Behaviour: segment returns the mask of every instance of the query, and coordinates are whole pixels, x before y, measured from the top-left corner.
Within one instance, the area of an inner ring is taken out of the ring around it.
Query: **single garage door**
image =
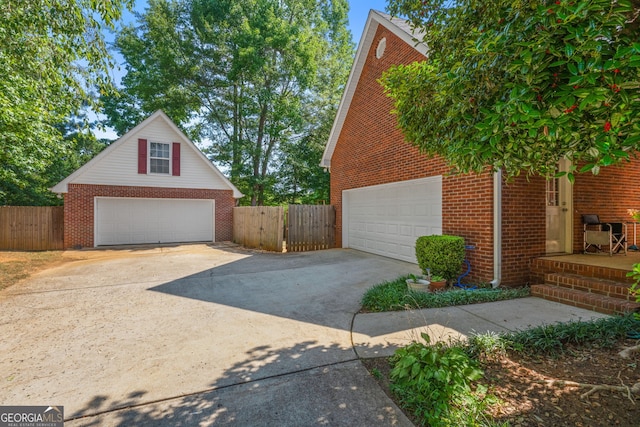
[[[168,199],[103,198],[98,196],[95,200],[95,245],[109,245],[206,241],[210,242],[214,240],[214,200]]]
[[[343,246],[411,262],[416,263],[415,250],[415,241],[419,236],[437,234],[442,234],[442,176],[426,178],[361,188],[343,191]]]

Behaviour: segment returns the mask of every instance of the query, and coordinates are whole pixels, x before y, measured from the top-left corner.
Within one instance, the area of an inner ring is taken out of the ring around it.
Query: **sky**
[[[387,0],[349,0],[350,11],[348,15],[349,21],[349,28],[352,34],[353,41],[357,47],[363,31],[367,18],[370,9],[372,9],[384,12],[387,4]],[[124,72],[122,64],[123,59],[118,55],[114,53],[116,61],[120,66],[120,70],[113,70],[113,76],[117,83]],[[100,131],[96,129],[95,133],[99,138],[103,137],[111,139],[115,139],[117,136],[113,131],[108,129],[104,132]],[[137,12],[144,12],[147,6],[147,0],[136,0],[134,10]],[[134,22],[135,18],[132,12],[125,11],[123,18],[124,23],[130,23]],[[108,42],[113,42],[114,38],[114,34],[107,34],[106,38]]]

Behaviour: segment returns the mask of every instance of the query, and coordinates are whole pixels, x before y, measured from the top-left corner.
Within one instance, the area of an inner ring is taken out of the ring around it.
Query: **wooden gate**
[[[64,243],[64,208],[60,206],[48,206],[44,207],[32,206],[1,206],[0,211],[0,250],[52,250],[63,249]]]
[[[233,207],[233,238],[235,242],[249,248],[257,248],[270,251],[283,252],[284,227],[284,210],[282,206],[274,207],[266,207],[262,206],[248,207]]]
[[[309,251],[333,248],[335,245],[335,208],[330,205],[288,205],[287,228],[287,252],[296,252]]]

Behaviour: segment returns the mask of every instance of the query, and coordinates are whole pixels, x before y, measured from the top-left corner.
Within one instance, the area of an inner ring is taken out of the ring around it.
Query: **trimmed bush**
[[[416,256],[420,268],[424,271],[430,270],[431,274],[441,276],[450,281],[460,275],[461,270],[465,255],[464,239],[458,236],[444,235],[420,236],[416,242]]]

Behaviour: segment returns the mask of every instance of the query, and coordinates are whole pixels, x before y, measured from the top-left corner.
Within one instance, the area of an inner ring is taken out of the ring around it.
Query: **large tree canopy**
[[[46,203],[50,198],[46,194],[46,172],[55,160],[65,156],[73,146],[71,140],[64,138],[62,124],[81,110],[82,106],[95,101],[91,93],[95,87],[105,91],[109,88],[108,73],[112,67],[102,33],[105,28],[113,28],[125,5],[130,6],[133,0],[0,0],[0,98],[0,204],[31,204]]]
[[[126,27],[115,43],[125,59],[126,74],[120,96],[105,99],[108,122],[121,133],[132,127],[144,116],[160,107],[195,140],[207,145],[206,152],[229,173],[232,181],[248,196],[246,203],[259,204],[307,200],[314,191],[308,185],[319,185],[319,198],[327,198],[328,180],[319,165],[323,142],[329,137],[326,122],[332,120],[348,71],[353,48],[346,26],[348,7],[346,0],[152,0],[146,12],[139,16],[137,26]]]
[[[463,172],[502,168],[510,177],[521,173],[553,175],[559,159],[566,158],[581,166],[581,171],[599,172],[599,168],[625,160],[640,147],[640,41],[638,37],[640,0],[491,0],[390,0],[390,13],[408,17],[429,49],[429,60],[391,69],[383,77],[382,82],[388,94],[393,98],[400,126],[408,140],[430,155],[440,155],[454,168]]]

